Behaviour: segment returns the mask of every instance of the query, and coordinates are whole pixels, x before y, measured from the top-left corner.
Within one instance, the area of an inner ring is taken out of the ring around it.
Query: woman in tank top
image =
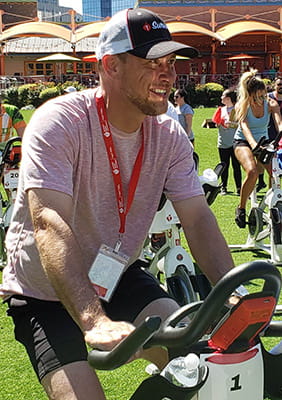
[[[264,81],[257,76],[257,70],[251,70],[244,73],[241,77],[238,88],[238,101],[236,104],[236,118],[239,124],[234,137],[234,147],[235,155],[245,171],[246,175],[241,188],[240,197],[240,202],[235,212],[235,221],[240,228],[245,228],[246,224],[246,205],[249,197],[254,188],[260,171],[264,167],[271,176],[271,164],[262,165],[253,154],[253,150],[259,141],[263,136],[268,140],[268,129],[270,114],[272,114],[278,129],[282,129],[281,117],[278,104],[275,100],[267,98],[267,91]]]

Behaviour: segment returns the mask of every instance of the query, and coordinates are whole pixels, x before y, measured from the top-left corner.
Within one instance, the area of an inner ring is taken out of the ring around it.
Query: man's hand
[[[85,336],[85,340],[87,344],[93,348],[108,351],[112,349],[121,341],[131,333],[135,328],[134,326],[129,323],[121,321],[113,321],[106,317],[102,317],[98,322],[91,330],[86,331]]]

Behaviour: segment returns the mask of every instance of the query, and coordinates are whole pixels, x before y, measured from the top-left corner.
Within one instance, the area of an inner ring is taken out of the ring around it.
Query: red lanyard
[[[125,230],[126,217],[129,211],[133,201],[140,175],[144,151],[144,145],[143,124],[142,127],[142,143],[136,158],[133,169],[129,184],[127,203],[125,208],[125,204],[122,185],[121,174],[114,146],[113,140],[108,121],[105,104],[103,97],[98,95],[96,98],[96,104],[104,141],[106,148],[114,182],[116,195],[118,212],[119,212],[120,223],[119,234],[124,234]]]

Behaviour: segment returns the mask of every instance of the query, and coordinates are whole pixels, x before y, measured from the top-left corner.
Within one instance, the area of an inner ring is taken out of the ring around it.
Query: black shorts
[[[237,147],[247,147],[251,149],[252,150],[251,146],[250,145],[247,140],[241,139],[234,139],[233,144],[233,146],[234,150]],[[269,141],[271,140],[266,140],[263,144],[265,145],[271,142]]]
[[[60,302],[40,300],[28,297],[18,295],[14,295],[7,301],[9,306],[7,313],[13,318],[15,329],[15,338],[24,345],[39,380],[41,380],[48,373],[64,365],[74,362],[87,360],[87,350],[82,332]],[[154,300],[161,298],[171,298],[159,285],[158,281],[149,273],[141,269],[137,262],[130,266],[124,274],[116,290],[110,303],[103,302],[103,306],[107,315],[113,320],[121,320],[132,322],[142,310],[146,306]]]
[[[237,147],[247,147],[251,149],[251,147],[248,142],[247,140],[239,139],[234,139],[233,144],[233,148],[235,149]]]

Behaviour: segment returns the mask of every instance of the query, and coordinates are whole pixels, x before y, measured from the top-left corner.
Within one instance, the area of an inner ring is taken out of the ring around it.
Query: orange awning
[[[225,58],[223,59],[226,60],[231,60],[229,61],[236,60],[253,59],[258,59],[263,57],[255,55],[250,55],[242,53],[237,55],[236,55]]]
[[[91,54],[93,55],[84,56],[82,59],[82,61],[87,62],[96,62],[98,61],[96,57],[96,54]]]

